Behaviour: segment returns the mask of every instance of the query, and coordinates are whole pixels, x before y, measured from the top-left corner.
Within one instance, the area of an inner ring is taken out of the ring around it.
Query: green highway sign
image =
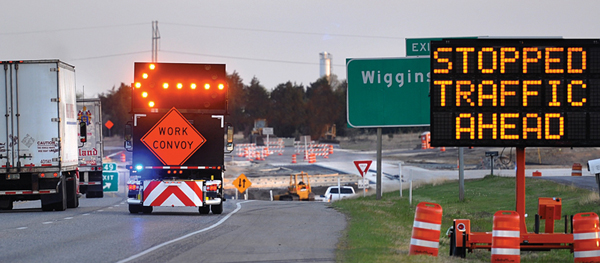
[[[437,41],[448,38],[406,38],[406,57],[413,56],[430,56],[430,41]],[[478,37],[454,37],[450,39],[475,39]]]
[[[428,126],[430,122],[430,103],[429,92],[430,70],[430,57],[408,57],[406,58],[376,58],[366,59],[346,58],[348,88],[347,93],[347,120],[350,127],[358,128],[381,127]]]
[[[441,38],[406,38],[406,56],[429,56],[430,54],[430,41],[438,41],[443,39]]]
[[[102,175],[103,177],[103,191],[106,192],[117,192],[118,190],[118,181],[119,173],[115,171],[103,171]]]
[[[103,163],[103,171],[117,171],[117,164],[115,163]]]

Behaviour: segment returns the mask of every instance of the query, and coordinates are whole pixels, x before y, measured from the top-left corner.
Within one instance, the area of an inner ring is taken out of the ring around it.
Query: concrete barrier
[[[357,183],[361,178],[360,176],[349,174],[328,174],[326,175],[310,175],[310,182],[311,186],[328,186],[337,185],[338,179],[339,177],[342,184]],[[281,188],[289,186],[289,179],[290,181],[289,175],[287,176],[249,177],[247,178],[252,184],[251,188]],[[234,187],[232,183],[235,178],[224,178],[224,189],[233,189]]]

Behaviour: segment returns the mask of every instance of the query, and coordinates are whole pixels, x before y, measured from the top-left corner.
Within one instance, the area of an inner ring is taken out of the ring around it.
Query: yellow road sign
[[[236,178],[233,182],[233,185],[237,188],[240,193],[244,193],[246,189],[248,189],[251,185],[252,184],[244,174],[241,174],[240,176]]]

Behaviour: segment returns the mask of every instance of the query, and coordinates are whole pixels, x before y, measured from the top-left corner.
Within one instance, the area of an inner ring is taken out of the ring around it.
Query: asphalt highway
[[[346,224],[344,216],[329,207],[326,203],[312,202],[227,201],[222,215],[199,215],[197,208],[175,207],[157,207],[152,214],[129,214],[123,194],[107,194],[103,199],[80,199],[80,207],[60,212],[42,212],[40,203],[35,201],[16,203],[13,210],[0,212],[0,262],[308,262],[335,262],[335,248],[339,237]]]

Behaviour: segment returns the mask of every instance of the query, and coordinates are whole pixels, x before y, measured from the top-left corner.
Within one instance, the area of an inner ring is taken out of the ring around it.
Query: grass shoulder
[[[384,193],[380,201],[374,195],[339,201],[331,205],[347,216],[348,225],[338,245],[337,262],[490,262],[490,252],[486,250],[477,250],[473,253],[468,253],[466,260],[448,256],[449,252],[449,239],[446,234],[447,229],[452,225],[453,219],[470,219],[472,232],[492,232],[493,213],[500,210],[515,210],[515,178],[508,177],[486,176],[485,178],[465,181],[465,201],[458,201],[458,181],[449,181],[435,185],[422,185],[413,190],[413,203],[409,205],[408,190],[404,189],[402,199],[397,191]],[[526,212],[529,216],[526,220],[528,232],[533,232],[534,216],[538,210],[538,197],[562,197],[562,215],[572,215],[583,212],[593,212],[600,214],[598,193],[537,178],[526,178]],[[408,256],[415,210],[417,204],[424,201],[438,203],[443,207],[443,214],[439,252],[438,258],[424,256]],[[560,250],[542,252],[521,252],[521,262],[572,262],[573,256],[570,251]],[[564,219],[555,223],[555,232],[564,232]],[[543,222],[539,228],[543,230]]]

